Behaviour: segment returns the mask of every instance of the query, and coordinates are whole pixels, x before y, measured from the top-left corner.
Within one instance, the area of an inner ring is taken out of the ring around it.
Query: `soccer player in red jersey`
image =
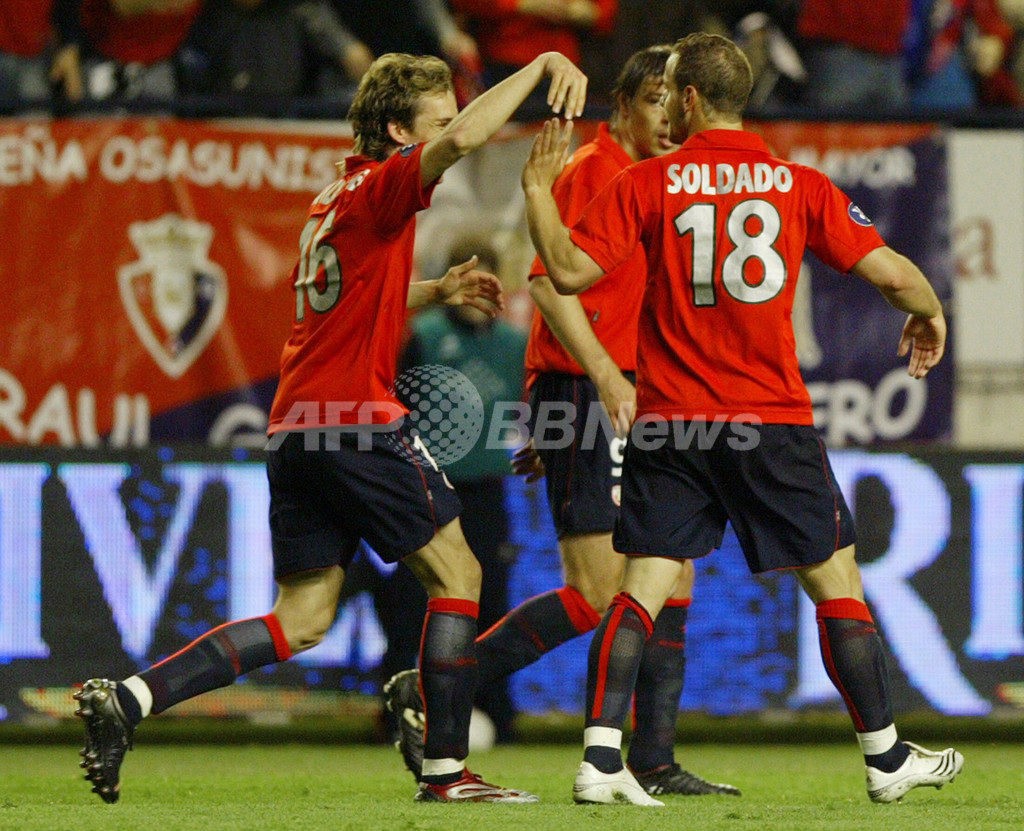
[[[626,448],[620,513],[614,536],[615,549],[628,555],[622,588],[595,632],[589,660],[584,759],[573,786],[576,801],[656,804],[621,764],[621,732],[645,642],[686,560],[703,556],[720,544],[726,521],[732,522],[752,572],[791,569],[816,606],[823,660],[849,711],[865,760],[868,795],[875,802],[892,802],[919,785],[940,787],[956,778],[964,759],[952,749],[934,753],[897,738],[883,647],[865,600],[854,552],[854,525],[813,424],[810,400],[799,373],[790,318],[796,279],[806,248],[840,272],[850,272],[877,287],[888,302],[908,315],[899,343],[913,377],[922,378],[941,359],[947,332],[941,304],[919,268],[884,244],[868,218],[820,172],[773,157],[759,137],[742,129],[742,115],[751,87],[751,69],[740,48],[724,37],[697,33],[675,43],[665,71],[666,111],[679,151],[629,167],[596,196],[570,231],[562,224],[551,188],[566,158],[571,128],[547,123],[522,174],[531,236],[555,287],[566,294],[584,290],[643,246],[650,264],[638,331],[637,416]]]
[[[595,628],[621,584],[625,558],[612,547],[612,533],[617,513],[625,432],[635,405],[637,326],[647,267],[643,249],[639,245],[628,259],[576,298],[558,295],[537,258],[530,272],[530,293],[536,304],[526,355],[527,383],[531,393],[530,410],[535,416],[544,407],[572,408],[572,441],[567,446],[539,437],[516,461],[533,478],[544,474],[549,505],[558,537],[565,578],[564,587],[533,597],[516,607],[476,641],[481,688],[528,665],[561,644]],[[627,762],[650,794],[740,794],[733,786],[711,783],[681,768],[674,758],[675,731],[685,671],[685,630],[694,577],[693,563],[686,561],[677,588],[657,618],[654,633],[645,646],[634,697],[634,728]],[[552,188],[563,222],[572,225],[595,194],[621,170],[640,160],[660,156],[678,148],[669,139],[668,121],[661,100],[664,90],[663,71],[671,49],[666,44],[639,51],[626,62],[611,93],[617,106],[608,123],[599,124],[597,137],[578,149]],[[588,431],[603,406],[612,419],[623,428],[621,438],[609,428]]]
[[[233,682],[240,675],[319,644],[334,620],[345,570],[362,538],[386,561],[404,560],[423,583],[429,596],[420,656],[427,723],[418,801],[536,802],[533,794],[488,784],[466,769],[469,722],[476,682],[475,638],[481,571],[461,532],[459,499],[422,444],[402,430],[403,408],[391,391],[406,309],[431,303],[470,304],[494,313],[501,292],[496,277],[474,270],[475,259],[454,268],[439,280],[410,284],[416,212],[428,207],[435,184],[451,165],[486,142],[543,79],[550,78],[548,99],[554,111],[576,118],[584,106],[586,77],[562,54],[548,52],[458,112],[449,68],[438,58],[391,54],[380,57],[363,77],[349,113],[355,135],[355,155],[346,159],[340,178],[314,200],[300,238],[298,262],[292,274],[294,327],[282,353],[281,377],[269,425],[270,524],[278,594],[272,611],[263,617],[223,624],[154,666],[121,682],[92,678],[76,695],[87,730],[82,766],[96,793],[108,803],[119,799],[119,769],[140,720],[198,694]]]

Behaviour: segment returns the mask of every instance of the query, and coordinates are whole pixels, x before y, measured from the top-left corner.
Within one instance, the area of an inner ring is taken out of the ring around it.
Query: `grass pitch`
[[[957,743],[967,760],[958,781],[940,791],[918,788],[900,804],[874,805],[866,798],[861,761],[855,745],[679,745],[676,758],[686,767],[716,781],[727,781],[742,788],[743,797],[665,797],[666,807],[657,809],[628,806],[577,806],[571,802],[571,784],[581,755],[577,745],[518,745],[475,755],[470,764],[487,779],[531,790],[541,797],[540,805],[445,805],[413,803],[415,786],[396,752],[384,746],[256,745],[231,746],[147,744],[142,730],[138,742],[124,764],[121,802],[108,806],[91,793],[77,766],[77,747],[0,745],[0,829],[112,828],[127,831],[252,831],[256,829],[329,829],[333,831],[455,831],[469,830],[648,831],[687,829],[749,831],[917,829],[921,831],[975,831],[1024,828],[1024,748],[1019,744]]]

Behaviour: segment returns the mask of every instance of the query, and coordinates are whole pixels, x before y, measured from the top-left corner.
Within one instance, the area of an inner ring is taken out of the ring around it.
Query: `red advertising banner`
[[[0,223],[5,241],[0,254],[6,289],[0,316],[0,442],[63,445],[140,445],[163,438],[215,439],[241,425],[258,432],[266,398],[272,395],[281,347],[288,333],[293,304],[286,296],[302,221],[312,197],[335,178],[335,163],[351,150],[350,131],[318,125],[315,131],[261,124],[190,122],[166,117],[58,121],[0,120]]]

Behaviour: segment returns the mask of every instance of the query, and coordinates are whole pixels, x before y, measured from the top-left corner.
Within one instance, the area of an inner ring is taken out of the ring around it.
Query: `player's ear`
[[[403,147],[411,143],[411,133],[407,128],[394,121],[389,121],[387,125],[387,132],[390,139],[399,147]]]

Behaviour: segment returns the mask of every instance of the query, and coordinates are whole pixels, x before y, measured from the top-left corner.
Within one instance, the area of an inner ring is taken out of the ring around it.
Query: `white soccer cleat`
[[[632,804],[644,806],[664,806],[664,803],[649,796],[629,770],[625,768],[615,773],[607,774],[600,771],[590,763],[583,761],[579,767],[573,787],[573,800],[578,803],[621,804]]]
[[[910,742],[903,742],[910,750],[910,754],[901,767],[893,772],[887,773],[866,765],[866,781],[869,798],[876,803],[889,803],[901,800],[904,795],[914,788],[928,786],[939,789],[945,784],[953,782],[963,766],[963,755],[951,748],[938,752],[928,750]]]

